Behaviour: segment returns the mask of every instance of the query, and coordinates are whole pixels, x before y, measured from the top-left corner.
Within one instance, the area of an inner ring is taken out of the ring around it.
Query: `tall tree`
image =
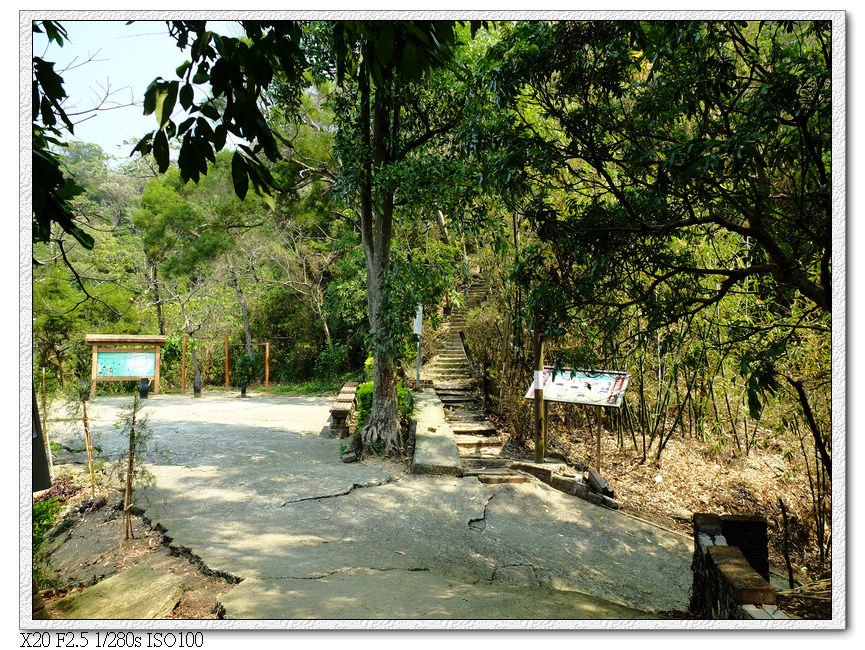
[[[231,134],[238,139],[231,169],[237,195],[245,197],[250,184],[267,198],[273,179],[261,155],[273,161],[279,159],[278,136],[268,124],[265,113],[266,91],[278,73],[282,78],[283,102],[296,105],[308,83],[304,73],[310,66],[317,75],[333,74],[342,91],[342,134],[358,138],[352,147],[343,147],[342,181],[359,206],[361,233],[367,268],[369,322],[375,357],[375,391],[371,415],[362,436],[365,449],[381,444],[388,453],[399,453],[399,434],[396,407],[396,340],[386,287],[390,263],[396,193],[400,186],[393,169],[409,154],[454,126],[452,121],[415,130],[409,139],[402,128],[407,112],[400,93],[412,83],[421,83],[425,73],[445,62],[455,39],[454,22],[414,21],[339,21],[306,29],[297,22],[239,21],[247,36],[242,39],[218,35],[208,30],[205,21],[173,21],[168,24],[180,47],[190,47],[191,60],[176,70],[182,81],[155,80],[145,97],[145,113],[154,113],[161,127],[141,141],[135,150],[154,154],[162,170],[169,166],[168,139],[181,136],[178,163],[182,178],[197,181]],[[191,115],[177,126],[170,118],[177,102]],[[195,101],[194,83],[210,86],[205,101]]]
[[[723,303],[730,306],[724,346],[735,346],[752,414],[759,413],[762,394],[779,390],[783,373],[807,416],[808,402],[790,352],[805,330],[826,338],[831,322],[831,24],[811,21],[610,22],[517,23],[488,53],[485,78],[508,117],[494,126],[514,145],[506,147],[526,188],[520,205],[539,241],[525,248],[516,273],[544,312],[547,330],[566,332],[576,313],[587,319],[639,317],[638,326],[661,329]],[[828,357],[817,364],[823,369],[808,382],[814,390],[828,377]],[[812,427],[817,448],[826,449],[818,427]]]

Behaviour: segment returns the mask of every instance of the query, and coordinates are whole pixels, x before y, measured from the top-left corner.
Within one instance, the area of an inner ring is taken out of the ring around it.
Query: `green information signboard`
[[[97,369],[96,376],[101,378],[110,377],[129,377],[134,378],[155,376],[156,358],[156,353],[144,351],[116,352],[101,352],[97,353]]]

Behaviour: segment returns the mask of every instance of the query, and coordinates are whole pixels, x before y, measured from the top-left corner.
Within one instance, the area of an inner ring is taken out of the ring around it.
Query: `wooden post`
[[[265,342],[265,388],[266,392],[269,392],[269,342]]]
[[[188,340],[188,335],[184,334],[182,340],[181,369],[181,393],[185,395],[186,389],[186,376],[187,372],[186,359],[186,355]]]
[[[596,447],[596,468],[600,474],[601,468],[601,417],[602,413],[599,406],[596,414],[597,420]]]
[[[226,392],[230,391],[229,362],[229,336],[226,335],[224,340],[225,358],[225,390]]]
[[[123,542],[131,538],[132,534],[131,515],[131,505],[133,485],[134,464],[135,450],[135,438],[136,434],[135,429],[137,412],[139,407],[138,396],[136,392],[134,399],[129,432],[129,445],[124,497],[124,506],[122,518],[122,524],[120,542],[122,548]]]
[[[544,342],[542,333],[536,333],[534,338],[535,360],[534,413],[535,435],[534,434],[535,457],[535,462],[539,463],[543,463],[545,458],[546,444],[545,419],[544,414],[545,408],[543,393],[543,387],[541,383],[541,377],[544,367]]]
[[[160,376],[161,354],[161,345],[154,346],[155,360],[155,365],[154,388],[154,394],[160,394]]]
[[[91,376],[90,397],[91,399],[95,398],[96,386],[96,381],[98,369],[98,346],[94,344],[92,347]]]
[[[83,422],[85,435],[85,444],[87,453],[88,467],[91,483],[91,496],[94,500],[95,498],[96,485],[92,449],[92,443],[87,410],[87,404],[86,400],[82,399]]]

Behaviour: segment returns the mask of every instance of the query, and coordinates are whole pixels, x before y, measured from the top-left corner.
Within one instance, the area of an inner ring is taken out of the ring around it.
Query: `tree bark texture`
[[[399,455],[400,441],[396,394],[396,360],[391,348],[390,334],[383,317],[386,304],[385,282],[389,268],[394,204],[393,194],[387,192],[381,197],[374,197],[374,173],[392,157],[388,147],[397,116],[385,91],[378,89],[373,98],[368,73],[364,67],[359,79],[360,107],[358,124],[362,144],[366,153],[362,164],[363,174],[359,195],[362,240],[367,270],[368,314],[374,348],[373,399],[369,419],[361,435],[364,455],[381,451],[389,455]]]
[[[244,330],[245,344],[248,355],[252,360],[254,353],[249,315],[247,303],[234,269],[230,267],[229,272],[230,277],[241,311],[242,321]]]
[[[148,263],[149,280],[150,289],[157,314],[157,319],[159,332],[160,336],[165,334],[165,321],[163,313],[159,288],[158,268],[156,264],[152,263]]]

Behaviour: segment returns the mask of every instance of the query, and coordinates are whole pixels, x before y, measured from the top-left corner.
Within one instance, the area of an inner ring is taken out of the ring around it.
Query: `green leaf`
[[[169,121],[177,99],[179,84],[180,83],[175,81],[160,84],[156,92],[156,105],[155,112],[158,124],[160,129],[164,128]]]
[[[219,120],[220,116],[219,111],[211,104],[205,104],[200,107],[200,112],[206,117],[214,121]]]
[[[194,97],[194,89],[191,84],[185,84],[180,90],[179,94],[179,98],[181,105],[184,109],[188,111],[192,105]]]
[[[238,151],[235,151],[232,158],[231,169],[232,180],[236,195],[243,200],[247,196],[249,181],[246,162]]]
[[[159,172],[164,173],[168,168],[170,163],[168,142],[164,131],[160,130],[155,134],[153,142],[153,154],[158,166]]]
[[[197,118],[193,117],[189,117],[180,124],[178,128],[177,134],[182,135],[191,128],[191,126],[195,123]]]
[[[161,77],[158,77],[149,85],[144,94],[143,111],[143,115],[150,115],[155,111],[156,105],[157,93]]]
[[[220,124],[214,129],[213,140],[213,145],[216,150],[220,151],[224,148],[226,140],[227,134],[227,129],[224,124]]]

